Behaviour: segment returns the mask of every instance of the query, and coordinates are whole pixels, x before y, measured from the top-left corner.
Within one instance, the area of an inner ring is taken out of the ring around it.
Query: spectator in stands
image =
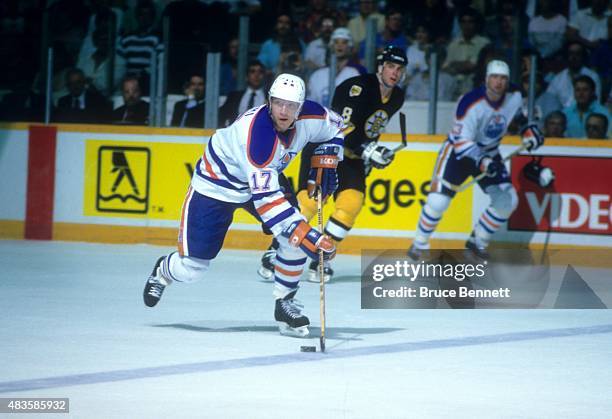
[[[550,82],[547,90],[551,93],[555,95],[564,107],[570,106],[574,100],[573,80],[580,75],[588,75],[594,82],[596,87],[595,92],[597,97],[601,97],[601,85],[599,77],[596,72],[586,67],[586,60],[587,52],[584,46],[576,42],[567,45],[567,61],[568,67],[554,76]]]
[[[375,48],[377,53],[381,52],[386,46],[395,46],[404,50],[406,50],[408,46],[407,40],[403,30],[403,17],[401,13],[396,10],[390,9],[385,15],[385,24],[382,32],[377,32],[375,40]],[[363,61],[365,57],[365,40],[360,43],[359,54],[359,58]]]
[[[445,0],[423,0],[413,5],[412,18],[413,25],[422,25],[428,28],[430,32],[430,40],[435,43],[441,45],[446,45],[451,39],[451,32],[453,24],[453,14],[449,9]]]
[[[346,24],[346,15],[338,8],[333,9],[329,7],[327,0],[309,0],[309,3],[305,18],[301,20],[298,25],[297,32],[301,39],[305,42],[309,43],[319,36],[320,23],[323,17],[328,16],[332,18],[336,22],[343,26]]]
[[[309,43],[306,48],[304,56],[306,71],[311,72],[326,65],[326,59],[328,55],[331,36],[335,28],[335,19],[331,16],[323,16],[318,23],[318,37]]]
[[[228,43],[226,51],[224,51],[223,58],[220,69],[220,95],[224,96],[229,94],[232,91],[236,89],[237,81],[238,54],[239,50],[239,42],[237,38],[233,38]]]
[[[170,25],[169,48],[167,55],[168,69],[167,76],[169,93],[183,93],[183,82],[189,79],[193,70],[200,68],[207,51],[222,51],[233,35],[228,3],[217,2],[204,2],[197,0],[178,0],[167,3],[162,15],[164,17],[168,17]]]
[[[117,54],[125,60],[125,68],[126,74],[137,76],[141,83],[142,90],[145,95],[149,94],[149,86],[151,62],[151,57],[164,49],[159,35],[155,31],[155,7],[152,0],[140,0],[137,5],[134,11],[136,22],[136,29],[127,35],[120,37]]]
[[[91,87],[106,95],[111,95],[119,89],[121,81],[125,74],[125,61],[122,56],[118,55],[112,57],[111,50],[111,41],[108,36],[108,29],[99,26],[93,33],[94,52],[88,57],[80,57],[77,67],[83,70]],[[108,71],[112,71],[112,81],[109,77]],[[112,59],[114,57],[114,64]]]
[[[90,0],[90,6],[92,11],[87,28],[87,33],[81,45],[77,62],[88,59],[94,52],[96,48],[94,41],[94,32],[98,30],[107,31],[107,39],[111,28],[114,28],[112,41],[115,42],[119,37],[123,31],[122,25],[123,19],[123,13],[121,9],[117,7],[111,7],[110,0]]]
[[[541,72],[537,72],[535,82],[535,96],[533,120],[537,123],[540,129],[543,129],[545,119],[551,112],[561,110],[563,107],[556,96],[545,90],[546,87],[544,78]],[[523,103],[523,114],[528,116],[529,84],[529,74],[522,75]]]
[[[609,119],[606,115],[599,113],[593,113],[587,117],[585,126],[586,134],[588,139],[608,139],[607,135],[609,123]]]
[[[507,62],[512,62],[514,54],[514,49],[515,37],[514,30],[520,26],[517,23],[517,16],[513,13],[505,13],[497,16],[497,29],[493,38],[492,36],[492,42],[496,49],[503,54],[504,60]],[[521,41],[519,47],[519,51],[530,49],[532,48],[526,37],[523,37],[519,31],[519,38]]]
[[[292,30],[292,21],[290,16],[286,14],[282,14],[278,16],[275,27],[276,33],[274,37],[267,40],[262,44],[260,52],[257,58],[265,67],[269,76],[276,70],[281,60],[281,52],[289,52],[290,49],[294,49],[296,44],[300,46],[300,53],[303,53],[304,47],[303,43]]]
[[[598,46],[591,56],[591,67],[601,76],[602,82],[602,90],[604,94],[604,99],[607,92],[611,92],[612,82],[612,15],[607,18],[607,25],[608,35],[606,40],[600,41]]]
[[[470,8],[466,8],[460,13],[459,18],[461,33],[459,36],[452,40],[447,49],[448,53],[442,69],[450,74],[456,76],[457,86],[456,97],[473,88],[473,73],[475,70],[479,52],[485,46],[490,43],[489,39],[478,34],[478,29],[480,16],[478,12]]]
[[[11,91],[3,95],[0,104],[0,120],[5,121],[16,122],[20,121],[27,122],[43,122],[45,114],[45,97],[34,90],[29,82],[25,81],[19,81],[12,87]]]
[[[567,27],[567,18],[560,13],[559,3],[554,0],[541,0],[538,2],[539,14],[532,18],[529,23],[528,30],[529,43],[536,49],[542,58],[549,58],[561,51]]]
[[[149,115],[149,103],[141,99],[141,91],[139,79],[135,76],[131,75],[125,77],[122,82],[122,96],[125,104],[115,109],[112,114],[111,121],[116,124],[139,125],[148,125]]]
[[[203,128],[204,124],[205,103],[204,98],[205,87],[204,78],[199,74],[193,74],[190,78],[186,90],[187,99],[180,101],[175,104],[171,121],[171,126],[180,127]]]
[[[86,123],[104,123],[108,122],[112,108],[110,102],[100,93],[95,89],[88,88],[84,72],[81,69],[75,68],[67,72],[66,77],[66,83],[69,94],[58,99],[57,111],[54,118],[55,122]]]
[[[563,138],[567,125],[567,119],[565,115],[562,111],[552,111],[545,119],[543,132],[545,137],[550,138]]]
[[[262,63],[258,61],[249,62],[246,78],[247,85],[246,89],[233,91],[228,94],[225,102],[219,110],[219,127],[227,127],[235,120],[237,116],[243,113],[247,110],[264,104],[266,100],[266,93],[264,86],[265,69]]]
[[[607,38],[607,17],[612,15],[612,11],[608,10],[609,0],[591,0],[591,8],[581,9],[575,15],[571,16],[567,32],[567,37],[569,41],[577,42],[589,49],[593,49],[597,47],[598,42]]]
[[[331,36],[332,53],[336,56],[336,74],[334,86],[337,86],[347,79],[361,74],[365,74],[366,70],[362,66],[349,62],[352,55],[353,41],[349,29],[340,27],[336,29]],[[329,93],[329,85],[330,67],[326,66],[317,70],[313,73],[308,81],[307,94],[307,98],[328,107],[331,105],[331,99]]]
[[[595,91],[595,83],[589,76],[581,75],[574,80],[574,89],[575,102],[570,106],[563,109],[567,119],[567,128],[565,133],[566,137],[575,138],[586,138],[585,123],[589,115],[595,113],[600,113],[604,115],[609,119],[608,110],[596,100]]]
[[[299,45],[286,45],[283,49],[280,55],[280,60],[275,71],[276,75],[284,73],[292,74],[301,78],[306,79],[306,72],[302,55],[300,50]]]
[[[406,67],[406,74],[408,81],[417,74],[427,70],[427,64],[425,56],[431,45],[431,31],[429,27],[424,24],[416,24],[414,32],[414,41],[408,48],[406,52],[408,63]]]
[[[431,63],[431,54],[436,51],[438,63],[444,62],[445,54],[443,48],[439,47],[429,46],[426,51],[425,57],[426,63],[425,70],[417,73],[411,79],[406,88],[406,100],[426,101],[430,100],[431,96],[430,81],[431,71],[430,67]],[[439,69],[438,76],[438,81],[437,85],[438,91],[437,97],[439,101],[451,101],[455,99],[454,95],[456,90],[455,85],[455,78],[449,74]]]
[[[366,35],[367,23],[368,18],[372,18],[376,20],[376,32],[382,32],[385,24],[385,16],[377,12],[375,0],[361,0],[359,3],[359,14],[348,21],[348,28],[352,35],[355,45],[359,45],[364,40]]]

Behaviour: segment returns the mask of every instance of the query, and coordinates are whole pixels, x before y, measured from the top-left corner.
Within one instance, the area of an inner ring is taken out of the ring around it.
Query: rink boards
[[[3,198],[0,207],[0,238],[22,238],[127,243],[171,244],[175,242],[181,206],[196,161],[213,131],[82,125],[32,126],[24,124],[0,125],[0,194]],[[565,246],[612,247],[611,184],[608,177],[612,170],[612,146],[605,141],[549,139],[537,154],[544,157],[541,163],[554,169],[557,178],[552,187],[545,190],[526,180],[520,171],[532,158],[520,155],[511,161],[512,180],[519,194],[519,206],[506,227],[496,235],[497,242]],[[374,170],[368,179],[365,205],[349,238],[342,243],[341,252],[355,252],[362,248],[401,248],[407,246],[414,233],[421,207],[426,197],[437,154],[445,136],[409,135],[409,146],[399,153],[391,166],[384,170]],[[434,236],[436,246],[455,247],[461,245],[487,203],[489,198],[476,187],[459,194],[454,200]],[[238,211],[225,245],[240,248],[264,248],[270,240],[262,234],[258,222],[243,211]],[[520,144],[517,137],[506,137],[501,148],[502,155],[508,154]],[[297,183],[298,161],[294,161],[285,172],[293,184]],[[398,134],[384,134],[380,142],[392,146],[400,140]]]

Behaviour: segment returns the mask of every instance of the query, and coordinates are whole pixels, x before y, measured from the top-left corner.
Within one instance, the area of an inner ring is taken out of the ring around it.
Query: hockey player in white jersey
[[[301,305],[295,299],[300,276],[308,257],[316,260],[321,250],[326,260],[333,259],[336,251],[334,243],[320,232],[310,227],[297,208],[291,205],[279,183],[279,175],[307,143],[319,143],[312,161],[311,178],[321,188],[324,198],[334,192],[337,186],[336,166],[343,156],[342,117],[314,102],[305,100],[305,88],[303,80],[293,75],[281,74],[274,81],[269,91],[268,103],[246,111],[231,126],[216,131],[196,165],[190,186],[183,204],[178,241],[178,251],[158,259],[144,289],[144,303],[151,308],[158,303],[166,286],[174,282],[187,283],[200,280],[221,248],[235,210],[241,206],[259,219],[274,235],[280,243],[275,264],[275,316],[282,334],[297,336],[308,336],[309,319],[301,313]]]
[[[490,198],[490,204],[481,215],[466,243],[466,247],[479,257],[485,259],[488,255],[486,251],[492,236],[510,216],[517,206],[518,198],[499,152],[499,145],[510,123],[521,107],[522,97],[518,88],[509,84],[509,66],[502,60],[492,60],[487,66],[485,85],[474,89],[461,97],[458,102],[454,124],[438,155],[427,200],[422,210],[417,227],[415,238],[408,252],[410,258],[419,259],[423,250],[429,249],[429,240],[455,194],[455,187],[460,185],[470,176],[475,177],[484,171],[488,175],[477,183]],[[527,125],[522,131],[522,140],[528,150],[534,150],[543,144],[544,139],[536,125]]]

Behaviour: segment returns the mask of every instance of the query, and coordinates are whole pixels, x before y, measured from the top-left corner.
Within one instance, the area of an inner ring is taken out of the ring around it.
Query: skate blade
[[[260,267],[257,272],[260,277],[261,277],[263,281],[268,282],[273,282],[274,271],[272,270],[267,269],[263,267]]]
[[[318,272],[314,272],[310,271],[308,273],[307,280],[310,282],[316,283],[320,283]],[[324,274],[323,276],[325,284],[329,282],[332,276]]]
[[[279,331],[281,335],[293,337],[304,338],[309,336],[309,331],[307,325],[298,327],[297,328],[293,328],[282,322],[277,322],[279,327]]]

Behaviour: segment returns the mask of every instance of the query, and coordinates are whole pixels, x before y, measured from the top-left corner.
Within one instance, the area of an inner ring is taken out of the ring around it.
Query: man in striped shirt
[[[163,44],[160,38],[155,32],[155,7],[151,1],[140,1],[136,7],[135,12],[137,27],[135,31],[120,38],[117,53],[126,61],[126,74],[138,76],[143,82],[143,95],[148,95],[149,90],[148,85],[148,81],[150,77],[151,59],[154,53],[157,54],[163,50]]]

